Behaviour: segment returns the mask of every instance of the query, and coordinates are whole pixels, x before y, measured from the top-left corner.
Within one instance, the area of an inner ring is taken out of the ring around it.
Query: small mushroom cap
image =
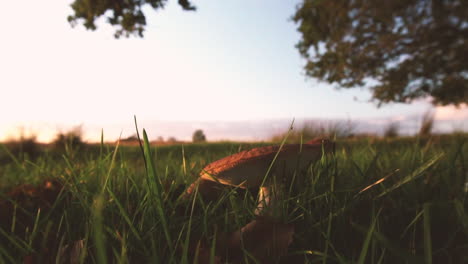
[[[201,179],[219,182],[226,185],[238,186],[242,188],[257,187],[261,185],[266,174],[276,155],[278,155],[270,172],[277,176],[281,173],[285,176],[291,175],[297,169],[301,170],[305,168],[312,162],[320,159],[323,153],[331,152],[334,148],[334,144],[328,140],[316,139],[303,144],[286,144],[282,146],[269,146],[256,148],[234,154],[211,163],[204,168],[199,175]]]

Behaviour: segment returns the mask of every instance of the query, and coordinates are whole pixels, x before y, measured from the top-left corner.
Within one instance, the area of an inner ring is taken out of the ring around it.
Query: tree
[[[398,123],[396,122],[390,122],[384,129],[384,133],[383,133],[385,138],[394,138],[398,137],[399,133],[399,128],[400,128]]]
[[[196,130],[193,134],[192,139],[192,141],[195,143],[204,142],[206,141],[206,137],[204,133],[201,129]]]
[[[90,30],[95,30],[96,28],[95,20],[102,16],[107,16],[107,22],[116,27],[115,37],[135,35],[143,37],[143,32],[146,25],[146,18],[144,13],[142,10],[143,7],[149,5],[155,10],[164,8],[168,0],[85,0],[76,0],[71,4],[74,14],[68,17],[68,21],[73,25],[81,21],[85,27]],[[191,11],[197,9],[187,0],[178,0],[179,5],[185,10]]]
[[[459,104],[468,102],[468,12],[468,0],[400,0],[386,1],[364,0],[302,0],[293,18],[298,25],[298,31],[303,35],[297,46],[300,53],[306,60],[305,75],[346,88],[369,86],[378,105],[391,102],[401,102],[408,103],[418,98],[432,97],[432,103],[436,105]],[[82,21],[86,29],[96,30],[95,19],[105,15],[108,22],[117,28],[115,37],[135,35],[142,37],[147,22],[142,7],[149,5],[155,10],[163,8],[168,0],[74,0],[71,6],[75,13],[68,18],[72,25]],[[185,10],[196,10],[189,0],[178,0],[179,5]]]
[[[59,132],[56,136],[52,143],[56,150],[64,150],[68,152],[72,150],[75,150],[81,148],[85,146],[85,142],[83,140],[83,130],[81,125],[73,128],[67,132]]]
[[[172,143],[172,144],[177,142],[177,139],[174,137],[169,137],[167,140],[167,142]]]
[[[296,44],[300,54],[306,59],[305,70],[306,75],[346,88],[363,87],[368,83],[373,94],[373,100],[378,102],[378,105],[391,102],[410,102],[417,98],[431,97],[434,105],[459,104],[468,102],[468,0],[403,0],[385,1],[363,0],[303,0],[293,17],[303,38]]]

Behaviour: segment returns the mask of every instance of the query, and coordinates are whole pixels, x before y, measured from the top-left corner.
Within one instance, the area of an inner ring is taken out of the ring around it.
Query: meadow
[[[240,151],[274,143],[209,143],[161,146],[150,145],[146,137],[141,146],[123,146],[106,144],[66,146],[61,150],[43,147],[32,154],[13,151],[11,146],[3,145],[0,152],[0,263],[355,263],[468,263],[468,204],[467,200],[468,156],[468,137],[465,133],[455,135],[383,139],[369,138],[337,140],[335,153],[324,157],[310,166],[305,174],[288,182],[287,195],[282,202],[282,214],[280,222],[266,224],[264,229],[244,241],[240,249],[230,251],[226,238],[253,220],[258,190],[245,190],[224,186],[218,199],[207,201],[196,195],[189,199],[182,199],[181,194],[198,176],[201,169],[210,162]]]

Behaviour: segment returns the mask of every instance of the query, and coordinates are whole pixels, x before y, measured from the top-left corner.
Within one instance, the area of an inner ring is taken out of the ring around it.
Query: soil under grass
[[[73,149],[67,148],[66,152],[44,151],[33,158],[17,155],[0,148],[0,240],[0,263],[194,263],[344,263],[468,263],[468,208],[466,184],[468,176],[468,137],[464,135],[422,138],[401,138],[389,140],[364,139],[338,141],[335,155],[314,163],[305,173],[299,172],[286,183],[286,197],[282,204],[282,218],[275,222],[254,218],[257,190],[244,190],[223,186],[218,198],[209,201],[193,195],[192,199],[180,199],[185,188],[197,178],[200,171],[206,164],[236,152],[264,144],[221,143],[143,147],[96,145]],[[229,239],[248,223],[256,228],[240,245],[233,245]]]

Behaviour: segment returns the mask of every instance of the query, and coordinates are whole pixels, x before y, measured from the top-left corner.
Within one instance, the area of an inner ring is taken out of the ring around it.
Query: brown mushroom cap
[[[321,158],[323,151],[330,152],[333,148],[333,143],[327,140],[311,140],[304,144],[286,144],[282,146],[270,146],[255,148],[247,151],[243,151],[221,159],[207,165],[200,173],[200,179],[214,181],[227,185],[237,186],[242,188],[255,187],[260,186],[266,174],[276,155],[278,155],[270,172],[276,175],[282,174],[283,177],[291,174],[297,169],[303,170],[312,162]]]

